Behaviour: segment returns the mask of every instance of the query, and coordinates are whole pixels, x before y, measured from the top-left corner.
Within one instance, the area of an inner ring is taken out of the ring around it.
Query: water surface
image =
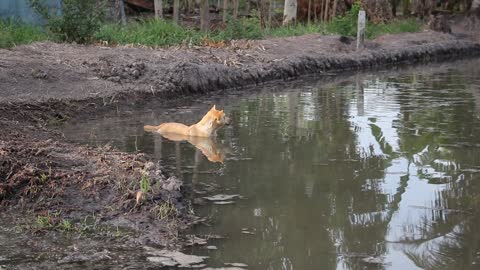
[[[219,205],[209,202],[194,208],[197,214],[209,217],[209,226],[199,225],[191,233],[221,235],[226,239],[209,241],[218,248],[211,251],[200,245],[185,252],[209,256],[207,266],[220,267],[229,262],[246,263],[249,269],[474,269],[480,261],[480,213],[480,68],[480,59],[394,71],[375,72],[332,80],[307,78],[244,91],[176,102],[169,105],[150,104],[137,108],[70,124],[63,129],[67,138],[95,145],[110,143],[125,151],[141,151],[160,161],[169,171],[191,184],[197,198],[218,194],[238,194],[243,197],[232,204]],[[223,107],[234,123],[223,129],[217,140],[195,142],[199,148],[188,142],[174,142],[155,134],[143,132],[142,125],[173,121],[191,124],[198,120],[214,104]]]

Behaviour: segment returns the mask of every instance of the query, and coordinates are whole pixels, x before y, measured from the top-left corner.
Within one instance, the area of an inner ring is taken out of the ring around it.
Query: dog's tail
[[[144,127],[144,131],[150,132],[154,132],[159,131],[157,130],[161,127],[159,126],[155,126],[145,125]]]

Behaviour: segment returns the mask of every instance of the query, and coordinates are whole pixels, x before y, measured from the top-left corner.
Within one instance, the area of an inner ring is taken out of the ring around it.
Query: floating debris
[[[198,237],[199,236],[193,235],[187,235],[187,245],[193,246],[194,245],[206,245],[207,243],[207,239]]]
[[[241,195],[235,194],[231,195],[223,194],[219,194],[208,197],[203,197],[206,199],[212,201],[226,201],[238,198],[238,199],[243,197],[239,196]]]
[[[386,264],[384,260],[384,257],[374,257],[370,256],[368,257],[362,258],[362,262],[363,261],[370,264],[380,264],[384,265]]]
[[[206,246],[206,249],[211,250],[217,250],[218,248],[217,247],[212,245],[213,246]]]
[[[248,234],[253,235],[256,233],[251,231],[247,228],[242,228],[242,229],[241,233],[244,234]]]
[[[245,268],[235,267],[226,267],[214,268],[209,267],[201,269],[204,270],[245,270]]]
[[[248,267],[248,265],[243,263],[225,263],[223,264],[227,266],[240,267],[244,268]]]
[[[233,204],[236,202],[232,201],[215,201],[214,204],[221,205]]]
[[[193,267],[197,267],[195,266],[204,262],[204,260],[208,258],[208,256],[204,256],[188,255],[178,251],[158,250],[149,247],[145,247],[148,254],[153,255],[147,258],[148,261],[161,264],[164,266]]]

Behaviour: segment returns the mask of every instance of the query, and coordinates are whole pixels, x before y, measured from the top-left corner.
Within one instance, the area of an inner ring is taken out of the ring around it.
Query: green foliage
[[[243,19],[230,19],[226,25],[225,29],[215,32],[211,37],[211,39],[216,41],[225,40],[225,41],[237,39],[258,39],[262,38],[264,34],[261,28],[260,24],[260,20],[258,16],[252,16],[254,17]]]
[[[53,226],[52,217],[49,215],[44,215],[46,216],[39,215],[41,216],[37,216],[36,223],[37,227],[40,229],[45,229],[52,228]]]
[[[146,193],[150,191],[151,189],[150,181],[149,180],[147,175],[143,175],[140,181],[140,188],[143,193]]]
[[[268,29],[266,33],[266,36],[271,37],[280,37],[297,36],[314,33],[325,32],[324,25],[320,24],[297,24],[286,27],[281,27]]]
[[[64,231],[64,232],[67,231],[72,231],[74,228],[72,222],[70,220],[64,219],[58,226],[59,230]]]
[[[109,24],[105,25],[96,33],[95,38],[98,40],[106,41],[110,43],[123,44],[140,44],[150,46],[170,46],[185,43],[199,44],[204,34],[180,26],[166,21],[162,19],[154,19],[152,20],[147,20],[130,24],[126,26],[122,26],[117,24]]]
[[[342,17],[337,17],[333,18],[331,22],[327,24],[327,32],[334,33],[346,36],[356,36],[357,31],[357,27],[358,13],[362,8],[362,4],[357,0],[352,6],[352,8]]]
[[[155,214],[156,214],[159,219],[162,220],[166,218],[171,217],[177,215],[177,210],[174,205],[169,202],[165,202],[161,204],[158,204],[154,207],[153,207],[151,211]]]
[[[0,20],[0,48],[7,48],[22,44],[28,44],[36,41],[40,41],[45,40],[48,38],[46,33],[41,30],[41,28],[33,26],[23,23],[17,21],[9,20]]]
[[[366,30],[366,34],[367,38],[375,38],[381,35],[386,34],[402,33],[409,32],[418,32],[422,30],[422,25],[416,21],[413,17],[409,19],[392,21],[392,22],[385,24],[368,24]]]
[[[408,32],[419,32],[421,29],[421,25],[415,19],[411,18],[412,19],[399,20],[393,21],[389,23],[381,24],[372,24],[367,21],[366,32],[366,38],[374,38],[384,34],[388,34]],[[351,9],[342,17],[335,17],[331,22],[326,25],[326,30],[330,33],[334,34],[338,34],[348,36],[356,36],[357,32],[357,28],[358,14],[362,8],[362,4],[358,1],[353,4]]]
[[[62,11],[60,15],[59,12],[49,10],[44,0],[30,0],[31,5],[41,16],[47,20],[47,28],[58,40],[63,41],[86,43],[92,41],[95,33],[101,26],[103,22],[105,13],[104,10],[104,1],[100,1],[100,5],[97,0],[62,0]]]

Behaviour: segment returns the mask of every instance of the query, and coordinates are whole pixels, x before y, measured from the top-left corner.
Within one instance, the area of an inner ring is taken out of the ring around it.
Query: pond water
[[[238,195],[224,204],[209,202],[194,207],[196,214],[209,217],[208,225],[199,225],[192,229],[193,234],[220,235],[226,238],[208,242],[210,249],[200,246],[184,251],[189,254],[208,255],[207,266],[224,267],[224,263],[242,263],[253,269],[474,269],[480,261],[480,125],[480,60],[469,60],[391,71],[375,72],[342,77],[306,78],[243,91],[175,101],[168,105],[153,102],[139,108],[120,109],[115,113],[70,124],[63,129],[66,138],[95,145],[110,143],[125,151],[141,151],[160,161],[169,171],[192,185],[196,199],[219,194]],[[194,142],[198,147],[188,142],[174,142],[155,134],[144,132],[143,125],[174,121],[191,124],[198,120],[214,104],[224,109],[234,122],[221,130],[218,139]]]

